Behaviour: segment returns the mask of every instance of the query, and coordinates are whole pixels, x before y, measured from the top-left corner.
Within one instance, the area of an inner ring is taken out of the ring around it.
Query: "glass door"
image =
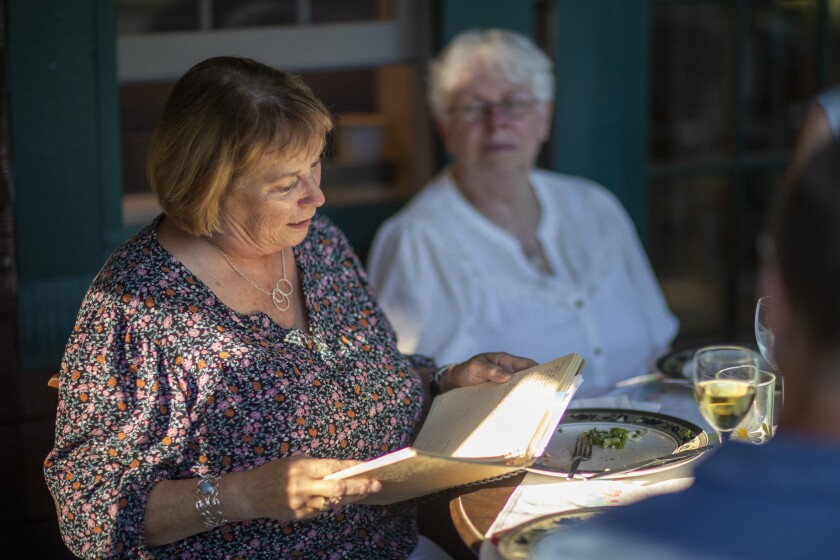
[[[647,235],[649,254],[670,304],[681,320],[680,339],[725,338],[750,341],[758,268],[756,243],[768,206],[788,164],[801,116],[815,93],[838,81],[840,2],[824,0],[731,0],[721,1],[653,0],[650,7],[648,216]]]

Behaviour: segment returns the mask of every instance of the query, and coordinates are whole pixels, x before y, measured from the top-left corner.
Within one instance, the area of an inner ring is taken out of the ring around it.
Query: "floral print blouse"
[[[169,545],[147,549],[143,537],[143,515],[151,489],[160,481],[247,470],[277,458],[297,455],[366,460],[410,444],[419,428],[424,390],[415,367],[434,365],[420,356],[405,357],[397,349],[394,333],[373,298],[360,262],[339,230],[324,217],[316,216],[305,241],[293,249],[308,310],[311,335],[282,328],[263,313],[244,315],[231,310],[157,241],[157,219],[114,253],[97,276],[84,299],[62,361],[55,446],[45,461],[46,481],[55,500],[64,542],[80,557],[168,558],[191,559],[226,558],[405,558],[417,543],[416,508],[410,502],[388,506],[346,505],[311,519],[289,523],[266,519],[227,524]]]

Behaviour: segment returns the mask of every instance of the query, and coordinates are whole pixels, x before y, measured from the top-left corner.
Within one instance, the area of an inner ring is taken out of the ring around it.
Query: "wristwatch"
[[[442,393],[439,383],[443,375],[457,365],[453,363],[441,367],[436,370],[433,374],[430,379],[430,392],[432,397],[436,397]]]

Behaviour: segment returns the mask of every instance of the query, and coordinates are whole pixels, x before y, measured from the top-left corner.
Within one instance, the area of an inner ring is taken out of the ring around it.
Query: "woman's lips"
[[[517,149],[514,144],[506,143],[494,143],[490,144],[485,144],[485,150],[489,152],[508,151]]]
[[[304,229],[309,227],[311,223],[311,218],[295,223],[290,223],[289,226],[296,229]]]

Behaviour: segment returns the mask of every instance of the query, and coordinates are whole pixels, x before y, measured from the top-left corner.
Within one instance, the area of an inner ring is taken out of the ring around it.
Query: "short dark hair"
[[[150,184],[165,214],[186,232],[195,235],[212,235],[219,227],[220,202],[237,177],[252,166],[268,148],[281,149],[291,157],[321,150],[333,125],[329,111],[298,76],[278,70],[251,59],[236,57],[214,57],[196,64],[178,80],[164,107],[151,141],[146,170]]]
[[[814,155],[806,165],[793,184],[781,191],[772,216],[771,230],[775,247],[775,257],[787,296],[792,306],[803,321],[807,336],[823,349],[840,341],[840,230],[840,141],[835,140]]]

